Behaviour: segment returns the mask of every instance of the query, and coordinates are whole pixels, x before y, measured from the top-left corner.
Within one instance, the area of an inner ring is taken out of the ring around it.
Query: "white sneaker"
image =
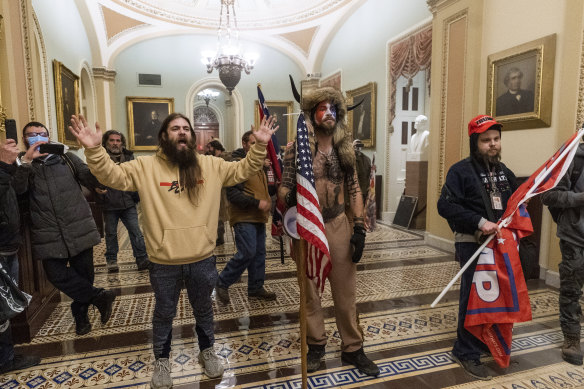
[[[154,361],[154,370],[152,378],[150,385],[152,389],[169,389],[173,387],[172,379],[170,373],[170,364],[168,358],[161,358]]]
[[[210,378],[216,378],[222,376],[224,369],[220,358],[216,354],[212,346],[200,352],[198,359],[202,366],[205,374]]]

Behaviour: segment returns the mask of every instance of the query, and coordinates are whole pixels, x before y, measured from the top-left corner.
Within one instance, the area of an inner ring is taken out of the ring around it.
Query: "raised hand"
[[[7,141],[0,146],[0,161],[1,161],[7,164],[13,164],[18,156],[19,152],[16,141],[12,139],[5,139]]]
[[[262,121],[258,130],[256,130],[254,126],[251,127],[253,134],[257,141],[263,143],[267,143],[271,140],[271,136],[278,130],[279,126],[273,128],[276,122],[276,119],[273,115],[268,118],[264,117]]]
[[[70,122],[69,130],[78,140],[84,147],[89,148],[95,147],[100,145],[102,141],[102,132],[98,123],[96,123],[96,131],[92,130],[88,125],[83,115],[75,116],[77,115],[72,115]]]

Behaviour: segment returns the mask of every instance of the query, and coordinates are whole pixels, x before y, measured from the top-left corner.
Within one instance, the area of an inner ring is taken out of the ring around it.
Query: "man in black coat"
[[[41,260],[48,279],[55,287],[72,299],[71,309],[76,325],[76,334],[83,335],[91,331],[91,324],[88,317],[88,308],[92,304],[99,309],[102,324],[106,324],[112,313],[112,307],[115,296],[113,291],[94,287],[93,247],[101,240],[89,206],[81,190],[81,184],[93,190],[100,185],[84,162],[71,152],[61,155],[39,153],[39,146],[49,142],[49,132],[43,124],[38,122],[30,122],[23,128],[23,140],[27,151],[15,161],[18,166],[13,183],[16,194],[28,194],[31,222],[32,253],[34,258]]]
[[[505,211],[508,199],[517,188],[515,175],[500,161],[501,143],[501,125],[488,115],[479,115],[471,120],[468,125],[470,156],[454,164],[449,170],[437,206],[438,213],[445,218],[454,234],[455,242],[455,258],[463,267],[477,250],[485,237],[498,231],[497,222]],[[481,380],[491,380],[491,376],[480,360],[480,355],[488,350],[487,346],[465,329],[464,325],[470,293],[477,261],[474,261],[461,276],[457,337],[452,351],[453,359],[470,375]]]
[[[4,144],[0,145],[0,267],[16,282],[18,281],[19,265],[17,252],[21,244],[20,219],[17,197],[12,185],[13,176],[16,169],[15,162],[19,152],[15,140],[8,139]],[[40,357],[32,355],[29,356],[15,353],[12,336],[10,321],[0,322],[0,374],[5,374],[11,371],[19,370],[37,365],[40,361]]]
[[[106,189],[96,188],[96,191],[99,195],[99,199],[102,205],[105,225],[105,234],[106,250],[105,254],[108,272],[118,272],[119,268],[117,264],[117,256],[119,249],[118,242],[117,229],[119,220],[121,220],[127,230],[138,270],[146,270],[149,266],[149,262],[143,236],[138,221],[138,215],[136,207],[139,197],[137,192],[127,192],[109,188]],[[134,159],[133,153],[125,148],[125,136],[116,130],[111,130],[104,133],[102,140],[102,145],[107,151],[111,159],[118,164],[126,162]]]

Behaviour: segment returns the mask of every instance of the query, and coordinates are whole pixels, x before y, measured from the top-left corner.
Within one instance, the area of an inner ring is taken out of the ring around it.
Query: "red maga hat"
[[[495,129],[501,130],[503,125],[495,121],[491,116],[485,115],[479,115],[469,121],[468,126],[468,134],[469,136],[475,133],[479,134],[484,132],[495,126],[499,127]]]

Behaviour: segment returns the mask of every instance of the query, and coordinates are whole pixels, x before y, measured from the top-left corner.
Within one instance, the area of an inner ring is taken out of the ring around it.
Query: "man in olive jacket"
[[[234,227],[237,252],[229,261],[219,276],[216,287],[217,296],[225,304],[229,303],[229,297],[228,288],[239,279],[243,272],[247,269],[248,273],[248,296],[268,300],[276,300],[276,294],[268,291],[264,288],[265,272],[265,257],[266,253],[265,244],[266,235],[265,228],[271,206],[271,201],[268,191],[266,174],[261,169],[243,183],[232,187],[227,188],[227,197],[230,203],[230,224]],[[235,150],[232,154],[232,159],[237,160],[243,158],[255,142],[255,138],[251,131],[247,131],[242,137],[242,148]]]
[[[18,194],[28,194],[31,222],[32,257],[41,260],[48,279],[55,287],[72,299],[71,309],[76,325],[76,334],[83,335],[91,331],[91,324],[88,317],[88,309],[90,305],[96,306],[100,312],[102,324],[106,324],[112,314],[112,305],[115,298],[113,291],[94,287],[93,247],[99,243],[101,239],[89,206],[82,192],[80,184],[92,189],[101,186],[86,166],[76,155],[69,153],[62,156],[53,154],[41,154],[38,149],[41,144],[49,142],[49,132],[43,124],[38,122],[30,122],[23,129],[24,144],[27,149],[26,153],[17,159],[18,168],[15,174],[13,186]]]

